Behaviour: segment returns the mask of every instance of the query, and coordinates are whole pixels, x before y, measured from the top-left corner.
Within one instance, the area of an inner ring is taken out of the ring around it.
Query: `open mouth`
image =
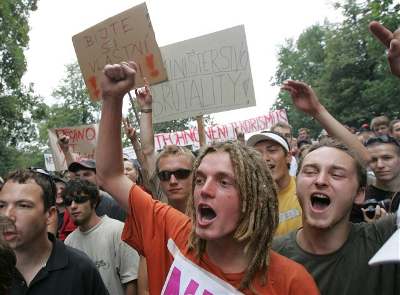
[[[331,202],[329,197],[325,195],[321,194],[314,194],[311,196],[311,200],[312,208],[317,210],[320,211],[325,209],[329,206]]]
[[[198,210],[200,217],[201,221],[202,221],[206,222],[211,221],[216,218],[217,215],[215,211],[210,207],[206,205],[199,205]]]

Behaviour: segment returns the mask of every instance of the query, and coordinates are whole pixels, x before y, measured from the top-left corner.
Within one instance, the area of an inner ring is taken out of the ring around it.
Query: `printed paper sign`
[[[98,130],[98,124],[91,125],[86,125],[74,127],[69,127],[49,129],[48,131],[49,139],[49,143],[53,156],[53,160],[56,171],[67,170],[67,166],[64,154],[61,149],[58,143],[58,137],[61,135],[65,135],[69,137],[69,144],[73,152],[79,156],[85,158],[94,158],[97,140]]]
[[[207,143],[224,141],[236,139],[235,128],[239,128],[245,134],[269,129],[278,122],[288,122],[285,110],[276,110],[266,115],[222,125],[217,125],[205,127],[206,139]],[[154,136],[155,148],[158,150],[162,149],[165,145],[174,144],[182,146],[192,146],[196,149],[199,148],[199,140],[197,128],[191,128],[191,129],[169,133],[159,133]]]
[[[153,119],[155,123],[213,113],[252,106],[256,105],[244,26],[242,25],[160,48],[169,79],[165,82],[151,87],[153,95]]]
[[[229,294],[236,295],[243,294],[230,285],[213,274],[203,269],[189,260],[181,254],[178,248],[170,238],[167,245],[169,250],[174,257],[174,260],[171,266],[164,285],[161,294],[166,295],[184,294],[191,295],[210,295]]]
[[[136,62],[139,68],[135,87],[144,86],[143,77],[147,77],[150,84],[158,83],[167,79],[166,72],[164,68],[159,48],[157,44],[152,26],[146,4],[143,3],[108,19],[72,37],[72,39],[78,60],[87,88],[89,89],[90,97],[94,100],[100,99],[99,79],[102,71],[106,64],[113,64],[132,60]]]

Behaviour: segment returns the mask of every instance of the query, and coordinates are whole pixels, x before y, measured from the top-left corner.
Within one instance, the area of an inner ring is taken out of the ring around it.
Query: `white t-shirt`
[[[104,283],[110,294],[120,295],[124,295],[124,287],[121,285],[137,279],[139,259],[137,252],[120,239],[124,224],[118,220],[112,219],[104,215],[99,223],[88,231],[83,232],[78,228],[73,231],[65,240],[65,244],[84,252],[92,259],[99,271]]]

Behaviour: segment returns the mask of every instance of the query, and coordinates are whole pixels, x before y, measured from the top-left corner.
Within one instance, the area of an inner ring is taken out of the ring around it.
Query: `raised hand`
[[[388,50],[387,54],[388,60],[392,74],[393,74],[400,78],[400,28],[393,32],[393,33],[381,24],[378,22],[374,21],[369,24],[369,28],[371,32]]]
[[[300,110],[312,116],[318,114],[323,107],[319,101],[318,98],[312,88],[308,85],[302,82],[290,80],[283,82],[281,89],[288,91],[292,98],[294,105]]]
[[[130,125],[130,122],[128,118],[123,118],[123,120],[122,120],[125,133],[127,136],[131,141],[134,140],[136,141],[137,140],[137,136],[136,129]]]
[[[141,109],[151,109],[152,107],[152,95],[150,90],[149,85],[147,78],[144,78],[144,87],[138,88],[140,89],[135,89],[135,93],[136,95],[137,101]]]
[[[118,98],[122,99],[126,93],[134,87],[135,83],[135,78],[137,70],[137,66],[135,62],[131,61],[129,62],[122,62],[119,64],[115,64],[111,65],[109,64],[105,66],[101,80],[101,84],[102,96],[103,99],[114,98]]]
[[[69,136],[65,135],[66,134],[62,134],[58,136],[58,143],[60,147],[63,152],[67,152],[69,148],[69,140],[70,140]]]

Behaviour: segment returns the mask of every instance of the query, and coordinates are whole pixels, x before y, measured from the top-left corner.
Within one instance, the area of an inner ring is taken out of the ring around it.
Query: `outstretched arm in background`
[[[105,66],[101,80],[101,88],[103,101],[96,155],[96,169],[98,182],[105,190],[113,196],[116,200],[125,210],[129,210],[129,192],[133,184],[131,180],[124,175],[122,152],[121,131],[122,108],[124,95],[135,86],[135,78],[137,67],[136,63],[132,62],[122,62],[121,64],[107,65]]]
[[[373,35],[384,45],[385,45],[388,50],[387,57],[388,55],[388,60],[392,74],[400,78],[400,28],[393,32],[393,33],[381,24],[378,22],[374,21],[370,23],[369,28]]]
[[[137,101],[139,105],[141,113],[140,120],[140,129],[141,145],[143,157],[143,169],[147,171],[147,175],[151,177],[155,171],[156,167],[156,155],[154,139],[154,134],[152,118],[152,96],[147,79],[144,79],[145,83],[145,86],[141,88],[135,90],[136,96]]]
[[[318,121],[324,129],[326,129],[329,134],[341,141],[354,151],[357,156],[359,161],[366,167],[367,167],[371,160],[368,150],[361,143],[354,134],[351,133],[327,111],[325,107],[321,104],[312,88],[306,84],[302,82],[289,80],[283,83],[282,89],[287,91],[290,93],[293,102],[297,109],[309,115]]]
[[[124,130],[127,136],[130,140],[135,152],[138,161],[142,170],[143,184],[148,190],[149,188],[149,177],[148,172],[145,166],[145,160],[142,152],[142,148],[140,143],[138,139],[136,129],[130,125],[128,118],[124,118],[123,121]]]
[[[65,157],[65,158],[67,166],[68,168],[70,164],[77,160],[78,156],[72,152],[72,150],[69,143],[70,138],[66,135],[63,134],[58,136],[58,143]]]

